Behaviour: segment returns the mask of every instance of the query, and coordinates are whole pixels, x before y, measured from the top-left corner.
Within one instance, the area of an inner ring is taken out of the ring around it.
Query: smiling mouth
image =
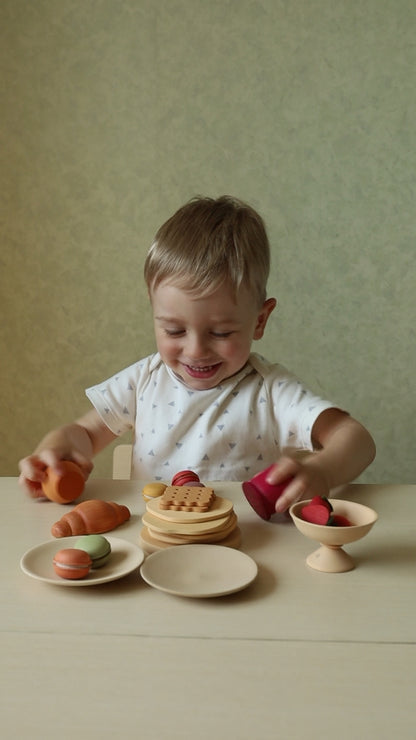
[[[193,377],[210,377],[216,372],[218,368],[221,363],[216,363],[218,364],[203,366],[194,366],[186,364],[185,363],[185,367],[188,373]]]
[[[204,372],[211,371],[217,365],[213,365],[203,366],[204,367],[196,366],[198,367],[188,365],[187,367],[189,367],[192,371],[199,372]]]

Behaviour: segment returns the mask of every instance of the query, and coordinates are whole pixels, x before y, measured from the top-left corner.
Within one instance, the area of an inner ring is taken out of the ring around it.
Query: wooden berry
[[[313,504],[311,503],[304,506],[301,511],[301,516],[304,520],[314,524],[325,525],[327,524],[330,516],[330,513],[326,505],[320,504]]]
[[[301,510],[300,515],[303,520],[314,524],[338,527],[351,526],[351,522],[343,515],[333,513],[333,508],[329,500],[326,497],[316,496],[311,499],[311,501],[303,506]]]
[[[351,526],[351,522],[348,519],[348,518],[342,515],[338,514],[332,514],[329,518],[328,523],[327,521],[328,526],[340,526],[342,527],[347,526]]]
[[[319,496],[317,495],[312,498],[310,502],[310,505],[323,505],[327,507],[328,511],[332,512],[333,510],[332,504],[330,502],[327,497]]]

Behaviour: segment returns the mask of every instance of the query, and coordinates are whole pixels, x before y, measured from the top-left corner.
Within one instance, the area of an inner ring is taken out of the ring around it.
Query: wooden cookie
[[[209,510],[215,498],[215,494],[213,488],[194,486],[183,486],[167,486],[160,498],[159,496],[159,507],[164,510],[185,511],[191,511],[204,512]]]
[[[160,498],[155,499],[147,502],[146,507],[147,511],[152,513],[162,519],[170,522],[185,523],[199,522],[218,519],[223,517],[233,511],[233,502],[229,499],[216,496],[210,509],[204,512],[199,512],[191,511],[191,512],[163,509],[159,508]]]

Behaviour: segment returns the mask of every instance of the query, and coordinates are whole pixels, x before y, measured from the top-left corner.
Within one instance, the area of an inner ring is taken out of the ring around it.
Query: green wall
[[[369,482],[416,482],[414,407],[415,330],[416,4],[413,0],[4,0],[0,3],[1,115],[1,176],[0,475],[16,475],[18,458],[28,453],[47,430],[84,412],[89,406],[82,390],[153,350],[152,324],[142,277],[143,260],[157,227],[182,203],[195,194],[234,194],[254,204],[266,220],[273,249],[273,270],[269,288],[280,302],[266,336],[256,348],[291,368],[315,389],[341,404],[370,428],[378,445],[378,458],[362,478]],[[110,450],[97,459],[96,475],[110,475]]]

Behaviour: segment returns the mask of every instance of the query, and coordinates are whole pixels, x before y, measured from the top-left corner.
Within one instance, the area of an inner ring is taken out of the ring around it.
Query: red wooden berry
[[[327,507],[321,503],[319,504],[314,504],[310,503],[301,508],[301,516],[304,520],[314,524],[325,525],[327,524],[330,514],[330,513]]]
[[[329,519],[328,521],[328,525],[331,526],[351,526],[351,522],[348,519],[348,518],[342,515],[338,514],[332,514]]]
[[[321,496],[317,495],[313,497],[309,503],[309,505],[320,505],[323,503],[322,498]]]
[[[322,496],[317,495],[313,497],[309,503],[311,505],[324,505],[330,512],[334,509],[333,508],[331,504],[327,498]]]

